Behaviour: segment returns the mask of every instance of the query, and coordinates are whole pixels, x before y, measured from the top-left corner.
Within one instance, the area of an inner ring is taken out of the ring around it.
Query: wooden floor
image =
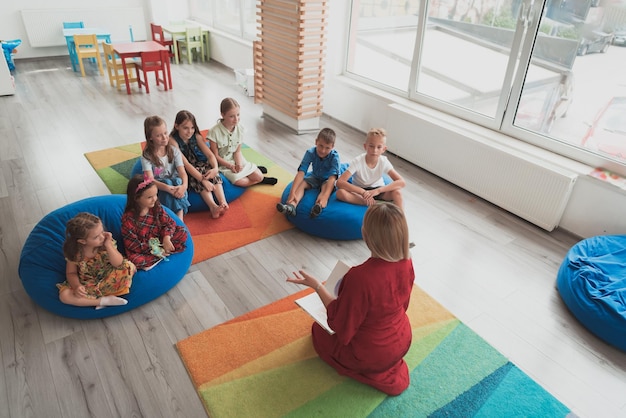
[[[305,148],[313,145],[314,135],[296,135],[262,116],[262,109],[236,85],[233,71],[217,64],[173,65],[174,90],[166,92],[154,86],[148,95],[133,88],[132,96],[111,87],[91,66],[85,79],[70,69],[68,58],[16,61],[16,95],[0,98],[0,311],[0,417],[202,417],[206,414],[174,346],[177,341],[297,291],[298,287],[284,282],[285,274],[300,268],[325,278],[338,257],[357,264],[369,255],[362,241],[338,242],[314,238],[296,230],[291,230],[193,266],[185,278],[168,294],[131,312],[101,320],[84,321],[61,318],[36,307],[23,290],[17,272],[20,250],[31,229],[46,213],[78,199],[110,193],[84,157],[84,153],[143,140],[143,119],[152,113],[164,117],[170,128],[177,110],[186,109],[194,112],[202,129],[212,126],[219,116],[219,100],[230,95],[240,101],[242,118],[247,131],[247,143],[294,173]],[[568,313],[554,287],[555,274],[568,248],[579,239],[561,231],[547,233],[414,166],[391,156],[396,169],[406,178],[405,200],[412,240],[416,245],[412,252],[419,285],[581,417],[626,417],[626,354],[607,346],[580,326]],[[335,129],[338,135],[336,147],[345,162],[362,151],[363,134],[325,116],[321,124]]]

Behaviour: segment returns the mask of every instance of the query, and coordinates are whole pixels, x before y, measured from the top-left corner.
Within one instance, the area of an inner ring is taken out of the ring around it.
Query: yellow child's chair
[[[85,72],[83,62],[83,58],[95,58],[101,75],[104,75],[98,42],[96,34],[87,34],[85,35],[74,35],[74,41],[76,53],[82,76],[85,77]]]
[[[121,90],[121,86],[125,84],[125,82],[122,64],[122,60],[117,57],[111,44],[103,43],[105,62],[111,87],[117,87],[118,90]],[[137,82],[135,61],[127,58],[126,64],[129,83]]]
[[[192,27],[187,27],[186,32],[185,38],[177,41],[179,49],[179,53],[182,62],[183,55],[187,55],[189,64],[193,63],[192,62],[192,51],[194,48],[196,52],[204,63],[204,44],[202,36],[202,28],[199,26]]]

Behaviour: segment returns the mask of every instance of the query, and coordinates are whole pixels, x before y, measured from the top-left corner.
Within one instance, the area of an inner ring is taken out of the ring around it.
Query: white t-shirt
[[[169,161],[167,155],[158,158],[162,161],[162,167],[156,167],[156,171],[153,164],[148,160],[142,156],[141,158],[142,170],[145,171],[152,171],[155,179],[163,178],[167,178],[178,177],[177,167],[183,166],[182,155],[180,151],[177,147],[173,147],[173,154],[174,158],[173,161]]]
[[[366,155],[365,153],[358,156],[351,161],[347,170],[352,174],[352,184],[362,188],[371,187],[381,187],[385,185],[383,175],[394,169],[386,156],[381,155],[375,168],[368,167],[366,163]]]

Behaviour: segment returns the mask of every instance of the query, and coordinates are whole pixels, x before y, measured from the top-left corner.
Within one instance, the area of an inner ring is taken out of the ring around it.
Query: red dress
[[[186,248],[187,233],[184,227],[177,224],[167,213],[159,203],[152,207],[146,216],[139,216],[136,218],[132,212],[124,212],[122,216],[121,227],[126,257],[139,269],[144,269],[151,266],[161,259],[155,255],[151,254],[151,248],[148,242],[150,238],[159,238],[160,242],[163,242],[163,237],[167,235],[171,236],[171,241],[175,249],[174,253],[182,252]]]
[[[412,337],[411,327],[406,311],[408,307],[414,279],[413,265],[410,259],[391,263],[378,258],[370,258],[362,264],[351,268],[340,284],[337,299],[328,304],[327,310],[329,326],[336,332],[332,336],[314,322],[312,333],[314,347],[319,356],[341,374],[374,387],[390,395],[399,395],[409,386],[409,370],[403,358],[410,346]]]

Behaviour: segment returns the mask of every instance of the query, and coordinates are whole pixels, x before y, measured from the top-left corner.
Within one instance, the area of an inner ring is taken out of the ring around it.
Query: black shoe
[[[278,179],[273,177],[264,177],[260,184],[274,185],[278,183]]]
[[[322,210],[322,206],[316,203],[312,208],[310,214],[310,218],[315,218],[321,214]]]
[[[296,210],[294,206],[290,204],[287,204],[277,203],[276,207],[277,209],[280,213],[284,213],[289,216],[296,216]]]
[[[268,172],[266,167],[262,166],[258,166],[258,168],[261,172],[262,174],[266,174]]]

